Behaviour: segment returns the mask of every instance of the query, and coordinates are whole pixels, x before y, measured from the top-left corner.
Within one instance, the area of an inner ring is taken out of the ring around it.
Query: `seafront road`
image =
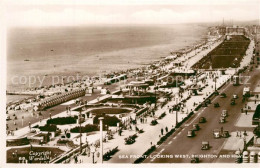
[[[150,155],[157,155],[155,154],[166,155],[173,155],[173,158],[157,158],[155,159],[149,158],[145,160],[145,163],[190,163],[190,158],[185,157],[186,155],[201,154],[217,155],[222,154],[230,154],[234,151],[222,150],[223,145],[227,140],[226,138],[214,139],[213,134],[213,129],[221,129],[222,126],[224,130],[228,130],[229,132],[244,131],[244,130],[252,132],[253,128],[251,127],[237,127],[235,126],[240,116],[245,114],[243,113],[241,114],[241,108],[243,108],[245,103],[242,103],[242,94],[244,85],[234,86],[230,83],[223,87],[220,91],[225,90],[223,91],[227,94],[227,98],[221,98],[217,96],[209,107],[205,108],[201,108],[196,115],[202,116],[206,118],[207,122],[200,125],[201,129],[198,131],[196,131],[196,136],[191,138],[187,137],[187,131],[192,129],[192,123],[185,127],[185,122],[180,129],[180,133],[176,135],[175,133],[171,136],[158,148]],[[256,69],[252,72],[247,73],[243,75],[251,76],[250,80],[248,81],[249,85],[252,90],[256,87],[260,78],[260,69]],[[227,110],[229,115],[226,123],[219,123],[219,120],[222,110]],[[220,158],[205,158],[201,159],[202,164],[203,163],[219,162]],[[210,146],[209,150],[201,151],[201,145],[202,141],[209,141]],[[238,94],[239,98],[236,102],[237,103],[234,107],[229,104],[233,94]],[[221,159],[221,163],[234,163],[235,159]],[[220,104],[220,108],[214,108],[214,103],[217,102]],[[237,143],[239,140],[238,136],[237,139],[235,137],[233,143]],[[192,122],[194,123],[198,122],[198,118]],[[182,155],[181,158],[177,158],[177,155]]]

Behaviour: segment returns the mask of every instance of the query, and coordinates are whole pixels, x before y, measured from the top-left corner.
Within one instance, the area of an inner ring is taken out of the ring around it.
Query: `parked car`
[[[229,131],[225,130],[226,131],[223,131],[222,137],[224,138],[228,138],[230,136]]]
[[[187,134],[187,137],[194,137],[195,135],[195,131],[193,130],[189,130]]]
[[[221,115],[219,122],[220,123],[225,123],[226,121],[225,117],[222,117]]]
[[[204,117],[200,117],[199,119],[199,123],[205,123],[206,122],[206,118]]]
[[[233,99],[238,99],[238,95],[237,94],[233,94]]]
[[[209,142],[207,141],[202,141],[202,145],[201,150],[208,150],[209,148]]]
[[[219,129],[214,129],[213,132],[214,139],[215,138],[217,139],[221,137],[220,130]]]
[[[207,104],[211,104],[211,100],[210,99],[206,99],[205,101]]]
[[[203,107],[207,107],[207,103],[206,102],[202,102],[201,106]]]
[[[226,98],[227,97],[225,93],[221,93],[220,96],[222,98]]]
[[[223,117],[227,117],[228,115],[228,114],[227,110],[222,110],[221,116]]]
[[[191,161],[191,163],[199,163],[200,162],[199,158],[195,156],[196,157],[192,156]]]
[[[214,106],[215,108],[220,107],[219,103],[215,103]]]
[[[230,104],[233,105],[237,104],[235,103],[235,99],[232,99]]]
[[[198,131],[200,128],[198,124],[196,123],[194,124],[193,125],[193,129],[194,131]]]

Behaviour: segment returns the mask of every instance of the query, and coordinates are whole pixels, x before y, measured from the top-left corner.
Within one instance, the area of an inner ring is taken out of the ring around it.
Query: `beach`
[[[186,25],[162,25],[158,26],[148,25],[125,26],[127,25],[115,26],[108,25],[106,26],[95,26],[80,28],[74,27],[52,28],[22,28],[12,29],[8,31],[7,50],[7,91],[18,91],[30,88],[43,86],[52,84],[53,76],[65,76],[65,78],[70,76],[92,76],[132,68],[138,68],[167,56],[173,51],[177,51],[181,49],[189,47],[202,41],[205,37],[207,33],[207,27],[190,24]],[[37,80],[32,84],[25,82],[30,76],[41,79],[42,83]],[[23,82],[19,82],[20,77],[24,77]],[[73,79],[72,77],[68,81]]]

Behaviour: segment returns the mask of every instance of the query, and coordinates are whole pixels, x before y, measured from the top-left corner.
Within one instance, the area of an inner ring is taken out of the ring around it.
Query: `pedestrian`
[[[245,110],[246,115],[247,115],[247,111],[249,110]]]
[[[237,131],[236,137],[239,137],[239,132]]]
[[[243,135],[246,136],[247,136],[247,133],[245,129]]]
[[[168,132],[168,128],[167,125],[165,129],[166,131],[167,132]]]
[[[255,105],[257,101],[256,100],[255,98]]]
[[[163,135],[163,127],[161,130],[161,134]]]

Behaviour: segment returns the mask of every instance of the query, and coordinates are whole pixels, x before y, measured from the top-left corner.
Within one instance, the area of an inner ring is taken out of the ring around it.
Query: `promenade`
[[[189,123],[188,126],[194,122],[200,115],[195,109],[208,98],[212,96],[215,91],[221,88],[223,92],[227,89],[226,87],[222,88],[236,72],[234,69],[226,70],[226,74],[223,74],[219,71],[211,71],[209,74],[202,71],[196,76],[196,81],[194,84],[194,79],[189,78],[184,80],[183,91],[181,93],[180,88],[168,89],[160,88],[159,91],[164,92],[171,91],[170,100],[163,106],[158,105],[157,109],[153,115],[143,116],[136,117],[137,123],[128,125],[127,129],[123,131],[121,135],[118,134],[117,129],[113,129],[113,139],[107,141],[103,143],[103,154],[117,147],[119,151],[114,154],[111,159],[104,163],[132,163],[148,149],[153,145],[157,144],[161,137],[163,136],[170,130],[176,126],[176,122],[180,122],[192,112],[196,115]],[[15,111],[10,113],[11,116],[16,113],[18,120],[15,124],[10,121],[8,126],[13,129],[18,126],[18,129],[14,131],[14,135],[7,135],[7,139],[15,139],[20,137],[27,136],[30,131],[28,124],[30,122],[32,127],[39,125],[45,125],[49,118],[66,117],[75,114],[77,116],[78,112],[74,110],[80,106],[75,104],[75,100],[71,100],[42,112],[44,115],[40,119],[39,114],[35,114],[28,112],[23,112],[17,113]],[[202,50],[203,46],[195,51],[189,52],[186,56],[177,58],[176,62],[181,62],[183,66],[179,67],[174,67],[170,62],[168,65],[159,68],[173,71],[180,70],[184,72],[190,70],[191,66],[210,52],[214,48],[218,46],[223,41],[219,40],[216,43],[207,44],[208,48]],[[95,90],[91,95],[82,97],[82,101],[87,101],[88,104],[95,104],[112,96],[113,95],[107,94],[102,96],[99,91]],[[89,135],[83,134],[82,139],[83,145],[84,143],[93,144],[99,140],[99,131]],[[248,65],[251,59],[254,44],[252,41],[245,56],[240,65],[242,67]],[[91,155],[82,155],[76,154],[81,163],[91,163],[93,158]],[[136,142],[130,145],[125,145],[125,138],[135,134],[137,134]],[[119,90],[124,86],[120,83],[107,86],[106,87],[112,92]],[[79,134],[73,132],[71,138],[74,144],[80,145]],[[94,159],[94,162],[100,163],[100,156],[97,155],[100,149],[96,148]],[[195,86],[201,89],[198,95],[193,95],[191,87]],[[70,129],[78,124],[70,124],[72,125],[58,126],[61,130]],[[181,109],[178,111],[170,111],[176,105],[180,105]],[[56,146],[56,141],[50,141],[46,146]],[[81,125],[91,124],[92,119],[88,119]],[[71,112],[68,113],[65,109],[66,105],[71,107]],[[158,124],[151,126],[151,121],[156,119]],[[137,126],[139,130],[145,131],[142,133],[138,133],[135,129]],[[127,80],[126,83],[127,83],[136,79],[134,77]],[[162,119],[158,119],[163,113],[167,114]],[[69,162],[74,164],[73,155],[69,161]],[[254,107],[253,102],[251,102],[247,105]],[[26,118],[22,121],[20,120],[22,116]],[[103,132],[103,138],[106,134],[106,131]],[[155,90],[150,91],[154,92]]]

